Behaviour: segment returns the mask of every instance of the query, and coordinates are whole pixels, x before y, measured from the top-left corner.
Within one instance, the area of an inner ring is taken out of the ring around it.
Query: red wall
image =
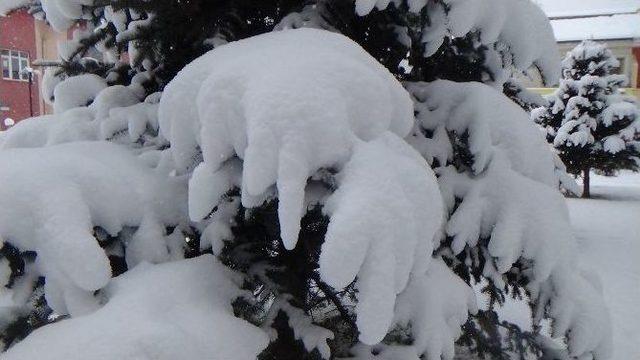
[[[640,47],[635,47],[631,49],[639,65],[640,63]],[[637,88],[640,88],[640,68],[638,71],[636,85]]]
[[[29,86],[28,82],[2,79],[0,73],[0,101],[3,106],[7,106],[11,109],[8,111],[0,111],[0,128],[4,130],[4,118],[11,118],[17,121],[30,117],[32,112],[34,116],[39,115],[39,96],[37,82],[37,76],[33,76],[33,82],[31,88],[31,102],[29,98]],[[19,50],[29,53],[30,66],[36,57],[36,40],[34,18],[24,11],[17,11],[6,17],[0,16],[0,49]]]

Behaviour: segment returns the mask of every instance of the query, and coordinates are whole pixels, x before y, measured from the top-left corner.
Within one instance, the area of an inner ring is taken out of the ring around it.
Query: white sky
[[[549,17],[580,16],[611,14],[634,12],[640,9],[640,0],[534,0],[542,7]]]

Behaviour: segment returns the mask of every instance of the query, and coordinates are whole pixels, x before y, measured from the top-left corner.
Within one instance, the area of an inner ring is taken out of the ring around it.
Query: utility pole
[[[23,74],[27,75],[28,79],[28,89],[29,97],[30,117],[33,117],[34,113],[33,108],[33,96],[32,92],[33,78],[33,70],[31,67],[27,67],[23,69]]]

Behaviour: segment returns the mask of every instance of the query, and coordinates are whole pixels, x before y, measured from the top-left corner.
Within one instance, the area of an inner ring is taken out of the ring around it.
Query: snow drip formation
[[[488,259],[482,273],[500,286],[504,275],[524,259],[522,276],[527,279],[538,322],[544,317],[554,318],[554,337],[567,336],[571,355],[606,359],[610,351],[610,323],[595,276],[581,272],[573,259],[576,243],[570,230],[566,206],[559,192],[555,158],[525,112],[486,85],[445,82],[406,84],[409,93],[387,70],[348,38],[324,30],[300,29],[270,33],[221,46],[192,62],[159,94],[142,99],[135,81],[130,87],[105,87],[94,78],[68,79],[56,86],[56,112],[53,119],[32,119],[19,124],[0,139],[0,237],[25,250],[38,252],[32,276],[46,276],[46,297],[57,312],[75,317],[38,330],[7,353],[7,360],[33,355],[82,359],[105,352],[104,343],[114,344],[123,358],[175,359],[177,346],[191,350],[194,357],[253,359],[268,343],[267,334],[233,315],[230,302],[240,294],[238,278],[210,256],[167,264],[147,265],[180,259],[175,250],[181,233],[165,234],[165,226],[207,223],[202,236],[217,255],[224,241],[232,241],[230,222],[236,207],[254,208],[277,197],[281,238],[286,249],[296,249],[301,218],[311,206],[320,205],[329,222],[319,258],[321,280],[338,290],[354,282],[357,291],[356,319],[361,349],[377,346],[394,326],[412,327],[413,345],[388,350],[394,359],[451,358],[463,324],[477,310],[473,290],[448,267],[441,256],[467,254],[469,262],[477,261],[479,252]],[[106,253],[92,237],[96,226],[113,235],[132,227],[138,228],[123,245],[131,271],[112,280]],[[453,167],[455,135],[467,134],[473,161],[467,170]],[[133,322],[127,337],[114,327],[98,336],[82,329],[95,329],[117,318]],[[313,181],[327,172],[335,174],[335,188],[330,192],[317,190]],[[71,339],[87,342],[75,352],[51,351],[51,341],[62,345]],[[147,352],[136,350],[147,336],[166,347]],[[241,191],[241,204],[223,202],[224,195],[235,188]],[[299,334],[305,345],[325,353],[329,348]],[[157,329],[157,317],[183,331]],[[83,93],[73,93],[64,83],[80,81]],[[360,11],[384,3],[357,1]],[[174,338],[176,332],[194,346],[186,346]],[[241,339],[248,346],[227,348]],[[372,352],[363,350],[361,359],[368,359]],[[101,300],[92,294],[102,288]]]

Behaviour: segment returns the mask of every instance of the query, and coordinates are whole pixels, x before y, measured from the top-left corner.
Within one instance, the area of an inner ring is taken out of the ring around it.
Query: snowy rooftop
[[[640,13],[635,13],[631,14],[618,14],[614,15],[573,18],[550,20],[555,34],[557,41],[573,41],[586,39],[601,40],[624,39],[635,39],[640,38]]]
[[[640,38],[640,0],[535,0],[550,18],[557,41],[576,41],[586,39],[601,40],[624,39],[635,39]]]

